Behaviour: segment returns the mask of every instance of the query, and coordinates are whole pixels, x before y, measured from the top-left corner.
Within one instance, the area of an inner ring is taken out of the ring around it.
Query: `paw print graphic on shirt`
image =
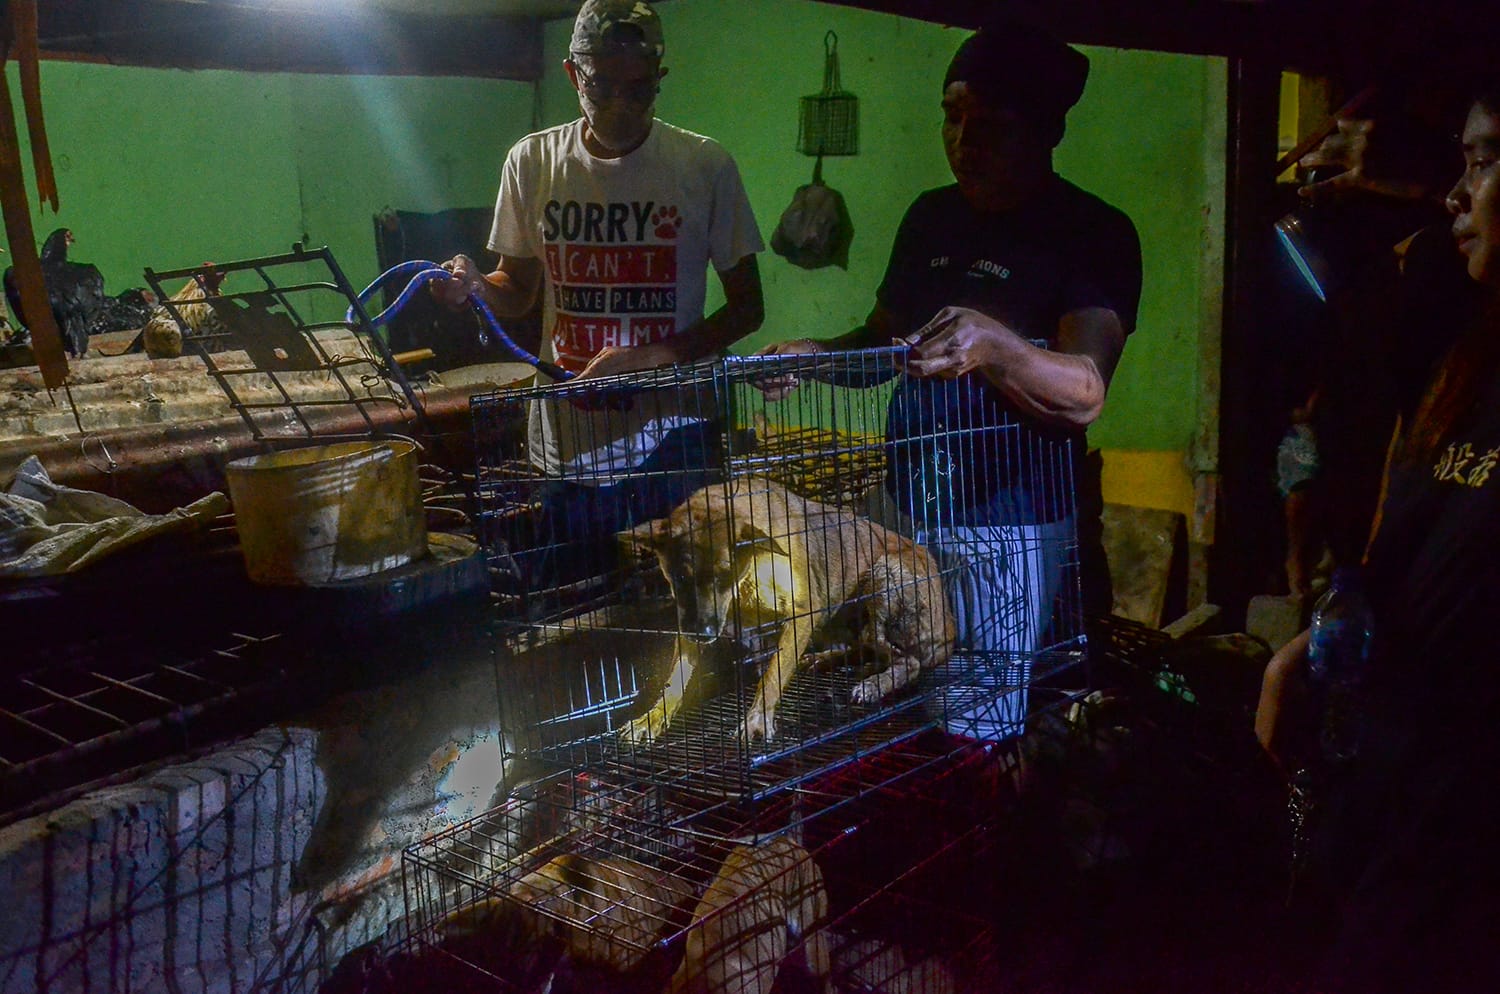
[[[683,219],[676,206],[663,206],[657,208],[651,218],[655,233],[658,237],[666,239],[675,239],[682,225]]]

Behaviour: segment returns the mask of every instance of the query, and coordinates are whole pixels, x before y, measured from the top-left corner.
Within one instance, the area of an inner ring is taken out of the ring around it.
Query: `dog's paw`
[[[775,735],[775,717],[759,707],[753,707],[746,716],[743,728],[743,734],[747,742],[752,743],[759,741],[770,741]]]
[[[892,689],[890,675],[883,673],[877,673],[858,682],[850,689],[850,702],[857,705],[866,705],[878,703],[891,693]]]
[[[622,740],[638,745],[649,744],[665,732],[669,720],[664,710],[659,706],[623,725],[618,734]]]

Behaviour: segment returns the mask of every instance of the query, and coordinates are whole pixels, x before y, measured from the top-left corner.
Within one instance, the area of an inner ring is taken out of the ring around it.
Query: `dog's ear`
[[[741,548],[747,548],[779,555],[789,555],[782,541],[758,524],[746,521],[741,523],[737,544]]]
[[[617,539],[626,550],[639,554],[652,553],[660,546],[669,533],[670,525],[668,519],[659,518],[646,521],[630,529],[617,533]]]

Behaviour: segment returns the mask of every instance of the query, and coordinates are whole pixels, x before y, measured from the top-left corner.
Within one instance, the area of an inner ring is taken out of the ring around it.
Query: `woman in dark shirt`
[[[1497,991],[1500,982],[1500,802],[1500,654],[1493,645],[1500,616],[1500,173],[1500,86],[1474,101],[1463,133],[1464,173],[1447,198],[1455,237],[1471,278],[1487,290],[1488,302],[1441,362],[1408,429],[1398,434],[1388,465],[1386,492],[1367,557],[1368,586],[1376,612],[1376,639],[1368,676],[1365,732],[1356,759],[1327,783],[1318,801],[1308,855],[1312,894],[1326,898],[1332,941],[1318,989],[1357,991]],[[1307,633],[1278,652],[1266,671],[1255,729],[1262,744],[1289,772],[1306,765],[1309,723],[1301,709]]]

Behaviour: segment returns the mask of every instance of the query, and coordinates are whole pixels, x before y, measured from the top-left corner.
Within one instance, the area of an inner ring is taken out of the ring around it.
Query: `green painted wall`
[[[898,221],[917,192],[952,181],[939,142],[941,78],[965,32],[923,22],[801,0],[674,0],[659,6],[666,33],[669,69],[657,108],[660,118],[716,138],[735,154],[766,240],[796,187],[811,177],[812,161],[795,152],[799,96],[818,92],[822,85],[824,32],[838,32],[843,86],[860,97],[861,155],[825,161],[825,180],[845,195],[857,230],[848,269],[800,270],[769,251],[761,259],[767,302],[766,326],[742,349],[780,338],[837,334],[860,322],[869,311]],[[1144,242],[1145,283],[1138,332],[1130,339],[1103,420],[1090,431],[1093,444],[1112,449],[1183,450],[1193,434],[1198,403],[1197,348],[1202,296],[1216,292],[1222,278],[1202,250],[1206,211],[1222,204],[1222,146],[1205,146],[1202,135],[1222,131],[1211,123],[1224,115],[1224,67],[1220,60],[1088,47],[1093,69],[1085,97],[1069,116],[1068,133],[1056,156],[1059,172],[1128,212]],[[541,98],[543,124],[553,125],[577,116],[577,101],[562,70],[572,23],[558,20],[547,26]]]
[[[77,258],[99,265],[112,292],[139,284],[144,266],[163,269],[284,252],[295,240],[330,245],[352,281],[360,285],[377,275],[370,216],[386,206],[423,211],[492,203],[505,150],[523,133],[576,116],[576,100],[561,69],[571,25],[562,19],[547,25],[545,75],[540,86],[500,81],[161,70],[45,62],[42,70],[47,119],[61,188],[62,211],[34,219],[39,238],[60,224],[75,229]],[[847,197],[857,231],[848,270],[803,271],[768,252],[762,259],[768,310],[766,326],[745,348],[783,337],[841,333],[867,314],[901,213],[919,191],[951,181],[938,140],[940,76],[964,33],[935,25],[803,0],[675,0],[661,5],[671,70],[658,107],[662,118],[720,139],[736,156],[767,239],[795,188],[810,178],[812,161],[794,152],[798,97],[821,89],[824,31],[839,33],[844,86],[861,97],[861,155],[826,162],[825,177]],[[1090,48],[1093,76],[1058,154],[1059,171],[1130,213],[1143,237],[1146,281],[1138,331],[1127,347],[1103,421],[1090,433],[1094,444],[1118,449],[1183,450],[1192,436],[1198,403],[1197,348],[1203,301],[1218,290],[1220,275],[1201,243],[1222,198],[1222,145],[1203,136],[1222,135],[1224,68],[1218,60]]]
[[[425,210],[492,204],[504,150],[532,127],[536,89],[530,84],[495,81],[141,69],[47,61],[41,65],[44,106],[60,191],[61,211],[32,212],[38,242],[57,226],[75,231],[74,258],[98,265],[111,293],[142,283],[143,268],[166,269],[282,253],[299,239],[311,246],[329,245],[351,281],[361,286],[378,275],[371,217],[385,207]],[[9,79],[21,114],[14,66]]]

